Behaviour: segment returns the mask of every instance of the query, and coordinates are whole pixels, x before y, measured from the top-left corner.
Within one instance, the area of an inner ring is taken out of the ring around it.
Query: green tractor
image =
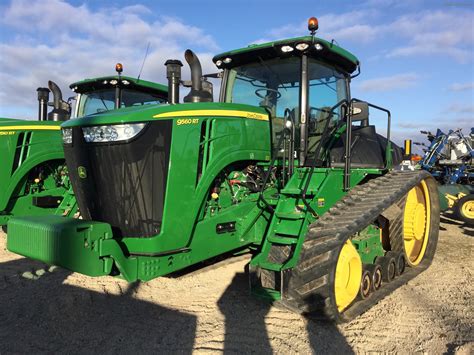
[[[38,88],[38,96],[39,108],[38,121],[29,121],[17,119],[0,119],[0,149],[3,153],[0,160],[0,225],[5,226],[10,217],[22,215],[34,215],[41,216],[48,214],[70,216],[76,214],[77,206],[68,176],[64,158],[60,128],[61,123],[71,117],[71,103],[63,101],[61,91],[55,83],[50,81],[47,88]],[[140,106],[150,104],[160,104],[167,101],[167,87],[152,82],[121,76],[122,69],[121,64],[116,67],[119,75],[84,80],[70,85],[71,89],[77,94],[74,117],[80,117],[90,114],[111,110],[117,107]],[[52,103],[48,103],[50,91],[54,98]],[[53,106],[52,110],[48,113],[48,104]]]
[[[191,91],[179,104],[180,62],[174,59],[167,62],[169,105],[133,107],[72,120],[62,124],[65,155],[72,183],[83,219],[63,219],[55,216],[14,218],[9,221],[8,250],[90,276],[118,276],[130,282],[151,280],[215,257],[248,251],[253,256],[247,268],[252,293],[284,307],[305,314],[316,314],[335,321],[346,321],[366,310],[383,297],[428,267],[436,250],[439,225],[439,205],[436,183],[428,173],[394,171],[393,166],[401,157],[400,149],[390,142],[390,111],[350,97],[350,83],[359,66],[358,58],[334,44],[315,37],[318,22],[313,17],[308,24],[312,35],[251,46],[217,55],[213,60],[221,73],[203,76],[198,58],[191,50],[186,51],[185,58],[191,68]],[[368,117],[369,108],[387,115],[387,138],[378,135]],[[212,102],[212,87],[207,77],[222,77],[219,103]]]

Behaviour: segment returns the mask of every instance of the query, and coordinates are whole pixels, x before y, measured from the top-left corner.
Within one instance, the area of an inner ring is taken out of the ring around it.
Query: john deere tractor
[[[185,54],[192,76],[190,93],[179,103],[180,61],[167,61],[169,105],[134,107],[76,119],[62,124],[64,151],[73,187],[83,219],[63,219],[55,216],[14,218],[9,221],[8,249],[13,252],[91,276],[117,276],[132,282],[150,280],[217,256],[248,250],[253,255],[247,269],[253,293],[289,309],[338,321],[349,320],[428,267],[435,253],[439,226],[439,205],[436,184],[428,172],[394,172],[391,167],[401,158],[400,149],[390,142],[390,111],[350,97],[350,83],[360,64],[354,55],[330,42],[315,37],[317,19],[309,20],[310,35],[246,47],[217,55],[212,59],[221,73],[203,77],[198,57],[188,49]],[[386,115],[387,138],[378,135],[368,115],[369,110]],[[222,77],[219,103],[212,102],[212,88],[206,77]]]
[[[37,122],[17,119],[0,119],[0,184],[0,225],[6,225],[9,217],[21,215],[38,215],[53,214],[67,216],[76,214],[77,206],[67,173],[64,157],[60,127],[62,122],[69,119],[71,115],[71,104],[63,100],[61,91],[55,83],[50,80],[48,88],[38,88],[39,112]],[[74,118],[126,106],[140,106],[150,104],[158,104],[166,102],[167,95],[166,86],[142,80],[121,76],[122,67],[120,63],[116,68],[119,75],[84,80],[70,85],[71,89],[77,93]],[[49,92],[53,93],[52,111],[48,113]]]

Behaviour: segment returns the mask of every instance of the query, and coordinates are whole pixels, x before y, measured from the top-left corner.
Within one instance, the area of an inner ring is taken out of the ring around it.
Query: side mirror
[[[352,102],[351,109],[352,120],[353,122],[358,121],[360,121],[362,126],[368,126],[369,118],[369,107],[367,102]]]

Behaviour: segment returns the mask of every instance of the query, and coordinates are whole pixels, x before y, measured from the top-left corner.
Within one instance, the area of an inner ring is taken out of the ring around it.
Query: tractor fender
[[[64,154],[62,150],[57,150],[46,154],[36,155],[32,157],[27,159],[15,172],[11,177],[5,189],[1,195],[0,193],[0,211],[5,210],[15,190],[23,179],[27,176],[32,169],[43,163],[50,162],[56,160],[64,160]]]

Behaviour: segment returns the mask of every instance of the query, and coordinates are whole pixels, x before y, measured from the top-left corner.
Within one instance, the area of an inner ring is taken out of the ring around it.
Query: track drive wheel
[[[454,209],[455,209],[455,213],[458,218],[464,222],[469,225],[474,225],[474,194],[470,194],[463,197],[457,202]]]
[[[284,294],[279,304],[284,307],[300,313],[309,314],[324,320],[343,321],[342,315],[358,298],[362,282],[363,270],[361,258],[349,237],[342,243],[332,236],[315,240],[303,246],[301,261],[295,268],[285,271],[289,277],[285,277]],[[372,287],[370,278],[368,288]]]
[[[432,178],[425,178],[408,192],[398,204],[402,210],[400,218],[403,220],[403,227],[400,232],[389,236],[392,251],[403,253],[407,266],[416,267],[426,259],[430,264],[437,245],[437,226],[439,222],[439,211],[438,194],[436,184]]]

